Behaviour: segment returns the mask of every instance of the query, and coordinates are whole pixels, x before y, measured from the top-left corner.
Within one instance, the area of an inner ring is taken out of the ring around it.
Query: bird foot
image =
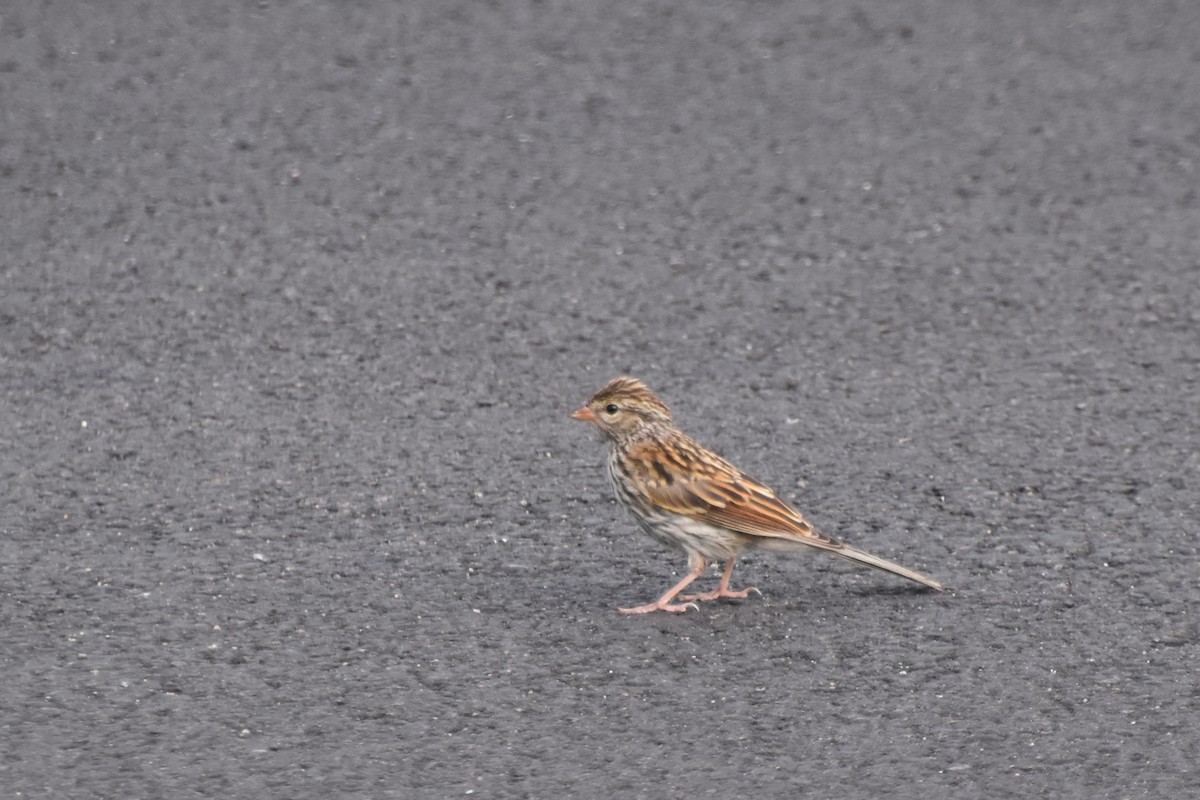
[[[721,598],[745,599],[752,593],[762,596],[762,592],[755,587],[748,587],[742,590],[718,589],[709,592],[678,596],[681,601],[708,601]]]
[[[692,602],[676,603],[670,603],[659,600],[655,602],[630,608],[618,608],[619,613],[623,615],[633,615],[644,614],[659,611],[664,611],[674,613],[683,613],[690,609],[699,611],[699,606]]]

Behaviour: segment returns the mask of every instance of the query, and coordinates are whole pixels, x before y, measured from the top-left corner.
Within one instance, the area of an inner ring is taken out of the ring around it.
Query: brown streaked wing
[[[626,463],[655,504],[666,509],[749,535],[806,540],[832,545],[834,541],[816,531],[804,518],[776,495],[770,488],[739,470],[728,462],[681,435],[666,441],[637,443],[626,451]]]

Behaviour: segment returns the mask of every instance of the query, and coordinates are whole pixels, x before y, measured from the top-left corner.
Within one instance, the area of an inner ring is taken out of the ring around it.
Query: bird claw
[[[739,599],[744,599],[748,597],[751,592],[761,597],[763,596],[761,591],[755,587],[748,587],[742,590],[723,590],[717,589],[710,592],[680,596],[679,599],[685,601],[708,601],[722,598]]]
[[[700,610],[699,606],[694,602],[674,603],[668,603],[660,601],[630,608],[618,608],[619,613],[623,615],[635,615],[651,613],[657,611],[665,611],[673,613],[683,613],[690,609]]]

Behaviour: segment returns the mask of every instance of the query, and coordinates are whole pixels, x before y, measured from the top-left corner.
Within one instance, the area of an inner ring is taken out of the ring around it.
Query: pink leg
[[[692,603],[674,603],[670,602],[679,592],[701,575],[708,565],[704,559],[690,558],[691,572],[654,602],[630,608],[618,608],[619,612],[624,615],[644,614],[656,611],[666,611],[676,613],[681,613],[691,608],[699,608]]]
[[[706,601],[721,598],[735,598],[744,599],[752,592],[761,596],[761,592],[756,587],[749,587],[745,589],[736,591],[729,588],[730,580],[736,558],[731,558],[727,561],[718,589],[709,592],[682,596],[678,599],[685,601]]]

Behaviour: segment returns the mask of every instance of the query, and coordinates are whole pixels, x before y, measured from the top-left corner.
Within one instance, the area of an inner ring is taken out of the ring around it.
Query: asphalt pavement
[[[1180,798],[1200,795],[1200,546],[1200,5],[1162,0],[799,2],[119,2],[6,3],[0,11],[0,783],[15,798],[1056,798]],[[684,573],[684,559],[649,540],[610,496],[603,442],[567,414],[616,374],[638,375],[664,398],[685,430],[777,489],[825,531],[944,582],[942,594],[828,558],[751,555],[734,575],[764,594],[679,615],[618,616],[616,606],[648,602]]]

